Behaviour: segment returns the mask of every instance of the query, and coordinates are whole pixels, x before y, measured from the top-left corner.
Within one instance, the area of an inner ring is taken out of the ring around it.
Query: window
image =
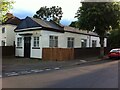
[[[81,47],[87,47],[87,39],[81,39]]]
[[[22,47],[22,38],[20,37],[18,38],[17,39],[17,47]]]
[[[5,27],[2,28],[2,33],[5,33]]]
[[[67,47],[70,48],[74,48],[74,38],[70,37],[68,37],[67,43]]]
[[[39,37],[34,37],[33,40],[34,38],[33,43],[34,48],[35,47],[39,47]]]
[[[5,42],[6,41],[2,40],[2,46],[5,46]]]
[[[58,36],[50,36],[49,39],[49,47],[58,47]]]
[[[97,41],[96,40],[92,40],[92,47],[96,47],[97,43]]]

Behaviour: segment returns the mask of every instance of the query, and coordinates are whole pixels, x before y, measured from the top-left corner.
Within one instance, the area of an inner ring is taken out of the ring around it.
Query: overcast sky
[[[47,7],[56,6],[62,7],[63,15],[61,22],[61,23],[65,25],[68,25],[72,22],[70,21],[75,21],[76,19],[74,18],[75,14],[80,6],[81,6],[80,1],[82,0],[14,0],[15,2],[14,6],[13,4],[13,9],[11,11],[14,15],[18,17],[23,19],[24,18],[27,16],[28,16],[32,17],[40,7],[47,6]]]

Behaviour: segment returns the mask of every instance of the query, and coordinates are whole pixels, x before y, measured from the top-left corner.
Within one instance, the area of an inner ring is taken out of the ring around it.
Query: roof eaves
[[[15,32],[20,32],[25,31],[38,30],[43,28],[41,27],[33,27],[35,28],[31,28],[19,29],[14,29]]]

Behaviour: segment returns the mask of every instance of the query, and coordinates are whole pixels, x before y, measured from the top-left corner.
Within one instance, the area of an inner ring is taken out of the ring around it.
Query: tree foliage
[[[33,17],[35,18],[39,18],[43,20],[52,20],[58,23],[59,23],[62,17],[63,11],[62,13],[62,8],[57,6],[53,6],[49,8],[46,6],[45,7],[41,7],[36,13]]]
[[[12,9],[12,4],[15,2],[13,1],[12,1],[8,0],[10,1],[6,0],[0,0],[0,23],[4,22],[6,20],[6,16],[5,16],[7,12],[9,12],[10,9]]]
[[[101,52],[101,56],[103,56],[104,52],[102,49],[104,48],[104,38],[106,35],[106,33],[111,29],[109,28],[113,28],[113,29],[118,27],[120,22],[120,2],[82,2],[82,7],[79,8],[76,14],[76,18],[78,19],[79,28],[88,30],[92,31],[95,27],[95,32],[100,36]]]
[[[82,5],[83,6],[79,8],[76,14],[77,19],[78,17],[78,21],[81,29],[82,28],[89,30],[93,30],[94,26],[96,28],[95,30],[98,34],[103,36],[106,32],[107,31],[111,28],[109,27],[112,26],[112,28],[116,28],[118,26],[120,18],[120,4],[119,2],[115,3],[111,2],[93,2],[95,3],[91,2],[92,3],[88,2],[90,3],[86,2],[83,2]]]
[[[120,28],[118,29],[117,29],[110,31],[110,34],[108,38],[108,43],[109,47],[115,47],[113,48],[118,47],[120,47]]]
[[[69,26],[77,28],[78,26],[78,25],[77,21],[75,21],[71,22],[71,24]]]

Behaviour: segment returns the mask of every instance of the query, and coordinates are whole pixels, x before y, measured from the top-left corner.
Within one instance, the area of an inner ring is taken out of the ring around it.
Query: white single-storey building
[[[20,23],[15,30],[16,33],[15,38],[16,36],[15,41],[16,49],[15,56],[23,57],[34,58],[42,58],[42,49],[45,48],[73,48],[90,47],[100,47],[99,40],[100,42],[99,37],[96,33],[92,32],[83,31],[81,30],[75,29],[71,27],[66,26],[64,27],[52,21],[46,21],[39,19],[28,17],[27,17]],[[107,41],[106,37],[105,40],[105,48],[107,43]]]

